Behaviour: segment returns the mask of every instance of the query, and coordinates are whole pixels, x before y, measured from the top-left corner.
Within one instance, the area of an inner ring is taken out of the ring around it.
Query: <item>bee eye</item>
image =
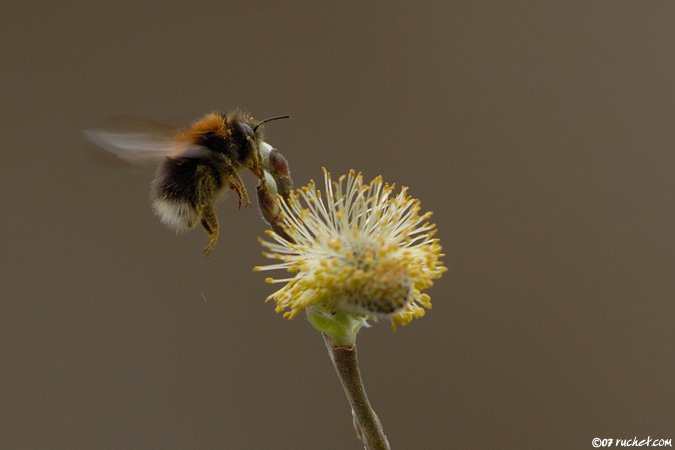
[[[241,133],[248,138],[255,140],[255,134],[254,130],[247,124],[245,123],[239,123],[238,126]]]

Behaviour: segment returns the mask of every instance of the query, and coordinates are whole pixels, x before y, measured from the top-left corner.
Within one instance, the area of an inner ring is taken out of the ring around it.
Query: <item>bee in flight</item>
[[[269,121],[289,117],[285,116],[274,117],[259,121],[239,110],[225,114],[209,113],[194,122],[186,129],[178,130],[154,122],[135,119],[108,128],[85,130],[85,135],[97,145],[136,165],[148,163],[160,163],[151,186],[151,198],[153,209],[163,223],[179,232],[193,228],[199,221],[211,239],[203,251],[206,257],[214,250],[218,238],[219,225],[214,206],[217,197],[226,187],[237,192],[239,207],[251,205],[246,189],[238,173],[241,168],[247,168],[260,180],[264,180],[263,161],[261,150],[268,150],[272,147],[264,142],[260,126]]]

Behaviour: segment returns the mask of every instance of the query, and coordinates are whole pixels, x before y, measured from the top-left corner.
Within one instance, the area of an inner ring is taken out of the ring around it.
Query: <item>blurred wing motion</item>
[[[83,132],[86,137],[100,147],[135,165],[143,166],[156,164],[168,156],[193,157],[201,157],[206,149],[198,146],[188,146],[179,142],[175,139],[178,130],[173,127],[149,120],[130,117],[118,117],[111,120],[101,128],[89,129]]]

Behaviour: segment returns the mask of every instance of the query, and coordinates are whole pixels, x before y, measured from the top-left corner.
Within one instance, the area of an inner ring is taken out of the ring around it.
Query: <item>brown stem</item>
[[[352,409],[354,425],[357,435],[363,442],[366,450],[391,450],[379,419],[370,404],[363,384],[358,365],[356,345],[349,347],[334,345],[328,336],[322,334],[327,349]]]

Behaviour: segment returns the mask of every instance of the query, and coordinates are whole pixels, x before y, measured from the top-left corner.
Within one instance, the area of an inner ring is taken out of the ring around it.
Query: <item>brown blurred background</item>
[[[338,175],[352,167],[406,186],[434,213],[449,270],[430,292],[435,307],[428,315],[393,334],[385,323],[360,333],[360,361],[369,393],[394,449],[587,449],[594,437],[674,438],[675,321],[675,133],[675,5],[671,2],[426,2],[317,4],[313,2],[173,2],[39,3],[3,6],[0,31],[3,157],[0,281],[0,448],[17,449],[359,449],[347,403],[320,339],[303,318],[286,322],[263,300],[272,290],[251,267],[265,262],[256,239],[265,228],[255,207],[238,211],[232,194],[219,207],[223,236],[210,260],[200,254],[207,237],[201,230],[177,237],[154,218],[147,199],[152,172],[127,167],[85,142],[80,132],[116,114],[129,114],[181,125],[208,111],[244,107],[260,118],[289,113],[293,119],[267,125],[267,139],[288,156],[296,186],[321,176],[322,164]]]

